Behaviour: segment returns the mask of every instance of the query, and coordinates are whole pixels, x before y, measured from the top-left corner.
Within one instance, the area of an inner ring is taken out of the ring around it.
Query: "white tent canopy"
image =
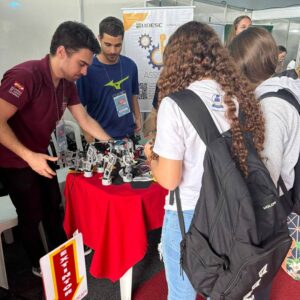
[[[191,5],[195,6],[194,15],[196,20],[217,24],[231,23],[238,15],[245,14],[250,16],[255,24],[269,24],[273,26],[273,35],[278,44],[282,44],[288,48],[288,59],[292,59],[297,53],[300,29],[300,0],[229,0],[225,1],[219,0],[104,0],[21,0],[1,0],[0,5],[0,29],[1,33],[0,48],[0,78],[7,69],[25,60],[41,58],[48,52],[52,34],[60,23],[67,20],[75,20],[83,22],[97,34],[99,22],[105,17],[111,15],[122,18],[122,8],[130,8],[148,6],[162,6]]]

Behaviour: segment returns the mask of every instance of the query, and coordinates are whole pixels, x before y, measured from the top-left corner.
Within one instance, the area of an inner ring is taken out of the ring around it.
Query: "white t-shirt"
[[[181,181],[179,186],[182,205],[182,210],[194,210],[199,197],[201,186],[203,171],[203,162],[206,146],[200,138],[190,121],[174,101],[170,97],[165,97],[159,107],[157,119],[157,134],[154,147],[154,152],[160,156],[169,159],[183,161],[182,176]],[[218,84],[212,80],[203,80],[192,83],[188,88],[196,93],[203,101],[209,110],[214,121],[220,132],[227,131],[230,127],[224,116],[226,107],[223,102],[219,102],[220,97],[215,97],[224,94]],[[176,204],[169,206],[169,194],[166,198],[165,209],[176,210]],[[237,106],[237,114],[238,112],[238,104],[235,102]]]

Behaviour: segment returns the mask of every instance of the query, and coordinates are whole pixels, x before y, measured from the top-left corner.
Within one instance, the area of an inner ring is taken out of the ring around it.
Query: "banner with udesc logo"
[[[124,43],[124,49],[125,55],[129,57],[137,64],[139,80],[139,101],[141,112],[149,112],[152,107],[152,100],[154,95],[156,83],[160,72],[163,66],[163,55],[164,49],[170,36],[180,25],[193,20],[193,11],[194,7],[176,6],[178,7],[159,7],[135,8],[123,9],[123,16],[125,32]]]

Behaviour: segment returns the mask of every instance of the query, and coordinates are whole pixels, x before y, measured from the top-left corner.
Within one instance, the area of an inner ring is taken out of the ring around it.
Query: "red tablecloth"
[[[145,189],[133,189],[130,184],[104,186],[101,184],[100,175],[96,174],[91,178],[85,178],[80,174],[71,173],[67,176],[65,189],[66,207],[64,222],[64,227],[67,235],[70,237],[77,228],[83,235],[84,244],[92,248],[94,252],[90,269],[90,273],[97,278],[107,278],[113,281],[119,280],[125,272],[142,259],[146,252],[148,243],[147,238],[147,231],[161,227],[163,219],[164,212],[163,208],[167,191],[161,187],[156,183]]]

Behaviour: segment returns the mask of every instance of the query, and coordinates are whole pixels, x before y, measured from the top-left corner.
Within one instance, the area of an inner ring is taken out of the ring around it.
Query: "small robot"
[[[143,152],[143,145],[138,145],[134,146],[133,140],[127,139],[129,140],[121,140],[99,141],[89,144],[87,150],[83,152],[78,150],[75,152],[67,151],[61,155],[59,162],[60,166],[67,166],[83,172],[84,177],[93,177],[93,171],[95,168],[97,173],[103,173],[102,182],[103,185],[110,185],[116,173],[122,178],[123,182],[128,182],[150,180],[152,177],[149,172],[144,172],[143,176],[141,176],[140,165],[144,163]]]
[[[137,162],[135,159],[135,150],[133,142],[130,139],[126,140],[113,140],[106,142],[97,142],[90,144],[87,151],[82,159],[81,164],[81,170],[83,170],[85,177],[91,177],[95,166],[98,173],[103,173],[102,184],[105,185],[110,185],[112,182],[112,174],[116,167],[120,167],[119,174],[124,182],[131,182],[133,178],[132,173],[132,168]]]

